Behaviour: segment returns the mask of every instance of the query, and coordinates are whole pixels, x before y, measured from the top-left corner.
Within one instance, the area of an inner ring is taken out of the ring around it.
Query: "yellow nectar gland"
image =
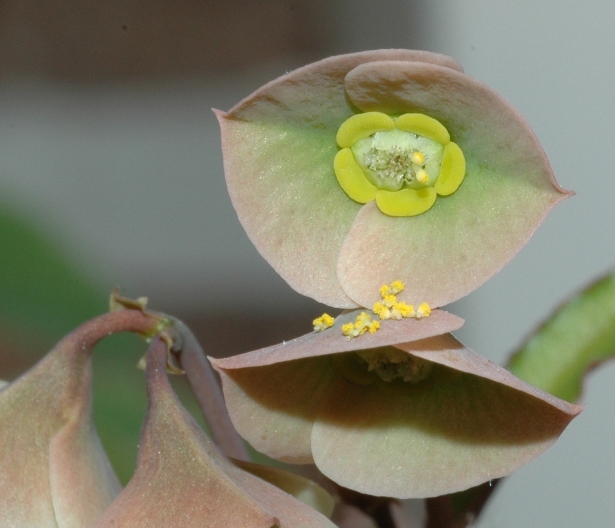
[[[335,319],[331,316],[325,313],[323,315],[313,320],[314,331],[321,332],[333,326]]]
[[[450,136],[446,128],[438,121],[424,114],[404,114],[395,118],[380,112],[367,112],[352,116],[340,126],[336,138],[340,150],[334,159],[334,169],[339,184],[350,198],[360,203],[365,203],[376,200],[377,205],[382,212],[391,216],[413,216],[425,212],[433,206],[438,195],[446,196],[455,192],[465,177],[465,158],[458,145],[450,141]]]

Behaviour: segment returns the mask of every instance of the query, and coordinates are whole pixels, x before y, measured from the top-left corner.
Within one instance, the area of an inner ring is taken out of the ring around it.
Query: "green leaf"
[[[509,367],[511,372],[523,380],[567,401],[574,402],[579,398],[584,377],[589,370],[598,364],[615,356],[615,274],[609,274],[592,284],[561,307],[554,314],[512,357]]]
[[[0,330],[4,339],[0,344],[0,379],[12,379],[41,357],[66,334],[84,322],[107,311],[109,294],[102,283],[70,261],[54,241],[42,234],[30,220],[0,205]],[[141,427],[147,406],[144,375],[136,367],[139,357],[145,352],[146,346],[142,339],[133,335],[118,335],[107,339],[96,347],[94,355],[94,417],[100,436],[118,475],[124,484],[129,480],[134,470]],[[184,403],[203,425],[200,413],[185,381],[180,378],[173,383]]]
[[[39,344],[50,346],[63,335],[81,323],[106,310],[107,297],[102,289],[86,279],[83,273],[63,255],[57,247],[38,232],[30,223],[2,208],[0,214],[0,326],[13,337],[27,338]]]

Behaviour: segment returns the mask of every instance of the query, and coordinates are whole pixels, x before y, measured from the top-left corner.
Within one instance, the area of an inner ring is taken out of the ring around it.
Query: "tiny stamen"
[[[420,151],[416,151],[412,154],[411,158],[411,162],[414,164],[422,166],[425,162],[425,157]]]
[[[321,332],[328,328],[332,327],[335,321],[335,319],[331,316],[325,313],[323,315],[313,320],[314,331]]]
[[[431,313],[431,309],[428,303],[422,303],[418,308],[416,314],[416,318],[418,319],[428,317]]]
[[[415,176],[417,181],[422,184],[426,184],[429,180],[429,176],[427,172],[423,169],[419,169],[421,170],[417,171],[416,176]]]
[[[370,319],[372,318],[366,312],[361,312],[357,317],[355,323],[347,323],[342,326],[342,333],[346,336],[347,340],[360,336],[369,331],[370,334],[374,334],[380,327],[379,321]]]
[[[432,311],[427,303],[421,304],[416,312],[414,306],[398,300],[397,294],[403,291],[405,287],[404,282],[397,280],[390,285],[383,285],[379,290],[382,300],[375,303],[372,310],[374,314],[378,316],[381,320],[409,318],[413,317],[418,319],[428,317]]]

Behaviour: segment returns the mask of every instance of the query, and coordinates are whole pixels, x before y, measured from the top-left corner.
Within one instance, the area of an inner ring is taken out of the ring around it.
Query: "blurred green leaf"
[[[22,335],[26,338],[33,334],[39,343],[51,345],[63,335],[84,321],[107,310],[107,298],[102,289],[84,277],[84,273],[79,271],[76,266],[69,262],[57,247],[38,232],[29,222],[0,208],[0,324],[12,334]]]
[[[512,357],[509,366],[510,371],[521,379],[563,399],[572,402],[579,399],[585,374],[596,365],[615,356],[615,274],[609,274],[589,286],[558,309],[554,314]]]
[[[84,271],[80,269],[65,256],[54,241],[44,236],[30,220],[0,207],[0,326],[4,339],[3,351],[0,355],[0,377],[13,378],[41,357],[62,337],[84,322],[108,310],[108,292],[93,279],[88,280]],[[103,442],[118,473],[124,482],[129,478],[134,467],[141,424],[146,406],[146,399],[143,373],[135,368],[140,353],[144,353],[145,345],[141,339],[133,336],[118,336],[100,344],[94,351],[94,416]]]

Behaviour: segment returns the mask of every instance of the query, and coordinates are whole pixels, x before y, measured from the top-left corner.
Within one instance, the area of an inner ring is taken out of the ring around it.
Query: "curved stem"
[[[189,383],[210,428],[215,441],[225,454],[230,457],[241,460],[249,461],[250,457],[243,441],[235,429],[230,419],[224,400],[220,386],[211,366],[198,342],[190,330],[181,321],[175,320],[175,327],[182,339],[181,346],[180,363],[187,376]]]
[[[450,494],[426,499],[425,502],[427,516],[426,523],[426,528],[454,528],[452,503]]]
[[[156,334],[166,326],[168,320],[160,314],[136,309],[123,309],[110,312],[99,316],[84,323],[61,340],[54,348],[59,349],[65,349],[77,355],[87,351],[91,351],[95,344],[110,335],[122,332],[134,332],[148,338]]]

